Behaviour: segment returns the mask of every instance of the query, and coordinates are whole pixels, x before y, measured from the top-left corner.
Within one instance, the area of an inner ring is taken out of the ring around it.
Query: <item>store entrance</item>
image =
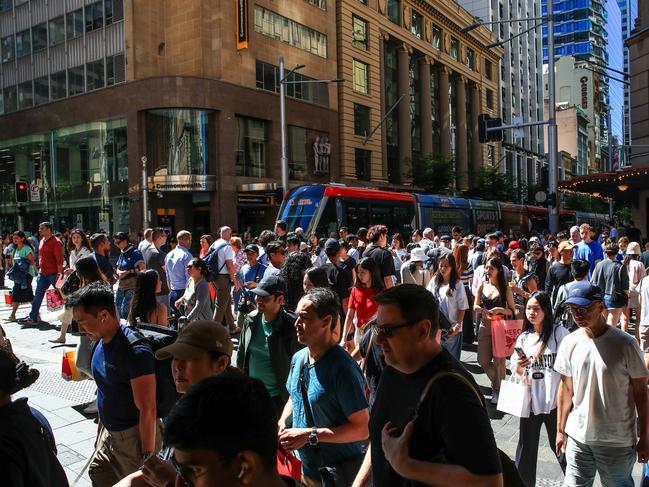
[[[163,192],[163,198],[158,198],[155,202],[155,208],[151,210],[154,215],[152,225],[161,227],[169,234],[175,235],[182,230],[186,230],[192,233],[192,246],[190,250],[193,254],[198,255],[200,248],[200,237],[205,234],[211,234],[209,226],[210,219],[209,198],[209,193],[198,193],[192,194]]]

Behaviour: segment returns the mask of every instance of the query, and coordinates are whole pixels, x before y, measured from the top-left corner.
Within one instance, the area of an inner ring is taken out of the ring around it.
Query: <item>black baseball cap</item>
[[[329,249],[337,251],[341,248],[340,244],[338,240],[334,238],[329,238],[325,243],[325,250],[329,250]]]
[[[264,278],[263,278],[251,292],[258,296],[263,297],[281,295],[285,294],[287,289],[286,282],[282,277],[278,276],[269,276]]]
[[[254,252],[258,254],[259,254],[259,249],[257,245],[253,244],[250,244],[245,247],[244,252]]]

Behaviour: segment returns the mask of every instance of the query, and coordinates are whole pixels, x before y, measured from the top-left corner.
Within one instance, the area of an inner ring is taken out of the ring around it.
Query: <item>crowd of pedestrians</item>
[[[56,235],[47,221],[39,226],[38,244],[19,230],[3,243],[3,267],[13,283],[11,317],[27,326],[38,323],[41,303],[51,288],[66,298],[60,335],[52,342],[63,343],[72,324],[77,325],[90,356],[88,374],[95,380],[100,427],[89,473],[94,486],[169,485],[177,478],[186,485],[404,486],[409,485],[535,485],[541,427],[545,428],[567,486],[590,486],[597,472],[605,486],[631,486],[634,461],[646,462],[649,457],[647,378],[649,374],[649,252],[617,230],[595,229],[586,223],[558,233],[515,238],[498,231],[484,235],[465,235],[460,226],[438,236],[430,227],[405,236],[380,224],[323,236],[290,230],[283,220],[274,229],[238,237],[225,225],[213,236],[201,235],[194,254],[191,231],[181,230],[172,239],[160,228],[146,229],[139,243],[123,232],[112,237],[75,230]],[[512,381],[527,387],[527,414],[521,414],[516,455],[512,461],[497,448],[486,404],[497,406],[510,399],[504,386]],[[10,415],[39,417],[9,395],[28,384],[26,366],[9,354],[0,363],[0,424]],[[46,440],[41,439],[42,478],[30,484],[26,465],[8,457],[0,461],[24,485],[66,485]],[[485,396],[461,361],[463,347],[476,343],[478,363],[491,384]],[[170,412],[160,413],[161,366],[165,365],[181,397]],[[501,354],[496,328],[502,321],[523,323],[509,357]],[[277,474],[277,450],[295,452],[301,462],[300,481]],[[145,325],[167,329],[176,342],[158,350],[140,334]],[[20,304],[31,303],[31,312],[21,320],[16,315]],[[118,249],[118,259],[110,259],[111,248]]]

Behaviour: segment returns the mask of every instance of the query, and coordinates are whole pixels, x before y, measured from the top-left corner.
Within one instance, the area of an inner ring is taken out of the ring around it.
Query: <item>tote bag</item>
[[[529,383],[526,376],[522,377],[513,374],[510,380],[502,380],[498,397],[497,410],[519,417],[528,418],[530,413],[531,395]]]
[[[512,355],[518,335],[522,332],[523,324],[523,320],[507,320],[500,317],[494,317],[491,321],[492,352],[494,357],[499,358],[504,358]]]
[[[65,301],[61,296],[58,290],[52,289],[48,289],[46,292],[46,297],[47,309],[51,312],[59,310],[63,307]]]

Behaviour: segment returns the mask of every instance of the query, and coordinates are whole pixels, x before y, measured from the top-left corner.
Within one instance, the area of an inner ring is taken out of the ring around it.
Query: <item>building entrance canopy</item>
[[[575,177],[569,180],[564,180],[559,183],[559,189],[585,193],[597,196],[607,197],[612,199],[617,202],[632,202],[640,190],[649,188],[649,165],[630,167],[618,172],[597,173],[580,176]]]

